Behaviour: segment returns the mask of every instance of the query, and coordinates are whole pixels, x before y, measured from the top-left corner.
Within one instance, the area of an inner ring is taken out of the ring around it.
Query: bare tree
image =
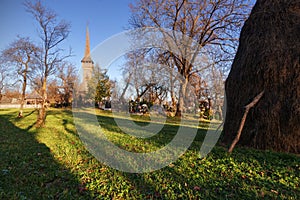
[[[126,93],[126,92],[130,86],[133,86],[135,90],[136,94],[136,96],[139,96],[139,78],[141,74],[137,67],[139,67],[141,58],[140,59],[140,54],[137,53],[139,52],[131,52],[126,54],[126,59],[127,61],[125,65],[122,70],[123,70],[123,74],[125,85],[125,86],[122,91],[120,98],[121,102],[125,102],[125,98],[124,97]]]
[[[176,72],[174,70],[174,64],[173,60],[169,59],[169,56],[165,54],[159,54],[158,61],[158,62],[162,64],[167,65],[167,67],[169,67],[168,73],[167,77],[169,81],[166,81],[169,83],[165,85],[170,87],[167,88],[170,94],[172,107],[173,110],[176,106],[176,102],[175,87],[176,78],[174,78]]]
[[[20,108],[19,112],[18,117],[23,117],[23,109],[25,101],[25,96],[27,84],[30,75],[34,69],[36,62],[36,56],[39,50],[39,49],[36,45],[32,43],[28,37],[19,37],[19,38],[10,44],[9,47],[4,50],[3,51],[2,53],[4,60],[10,64],[14,65],[16,72],[21,78],[22,85],[21,100]]]
[[[37,75],[37,76],[31,78],[30,85],[32,90],[38,93],[39,94],[43,93],[41,92],[42,86],[42,81],[41,77]]]
[[[221,52],[230,56],[223,56],[220,54],[218,62],[232,61],[241,25],[249,14],[248,3],[251,1],[241,0],[205,0],[201,1],[183,0],[140,0],[131,6],[132,17],[130,22],[133,28],[148,27],[155,27],[161,30],[163,36],[166,38],[165,41],[170,49],[162,51],[161,54],[165,54],[168,59],[165,61],[171,60],[183,78],[180,85],[179,96],[176,115],[180,117],[184,106],[184,100],[190,76],[194,73],[198,73],[205,68],[209,67],[209,63],[204,66],[195,63],[198,55],[204,50],[209,53],[217,53]],[[177,53],[174,53],[171,46],[178,48]],[[163,31],[166,29],[172,30],[173,33]],[[178,31],[181,34],[173,34]],[[216,52],[216,49],[221,50]]]
[[[57,103],[61,103],[62,97],[62,96],[59,90],[60,88],[60,86],[57,80],[55,79],[51,80],[48,80],[48,84],[49,82],[47,89],[47,96],[48,100],[53,100]]]
[[[3,91],[5,88],[6,84],[6,80],[8,76],[9,72],[8,73],[8,69],[2,61],[0,58],[0,104],[3,96]]]
[[[132,77],[133,73],[131,72],[127,72],[127,75],[126,73],[122,73],[125,75],[124,78],[125,85],[124,88],[123,88],[119,99],[120,99],[121,102],[124,103],[126,102],[125,97],[126,91],[127,91],[129,86],[132,79]]]
[[[46,91],[47,87],[47,81],[50,76],[54,74],[59,66],[70,54],[62,56],[61,54],[63,50],[59,47],[64,40],[68,37],[70,30],[70,24],[62,20],[58,22],[58,17],[56,13],[42,5],[40,1],[33,3],[27,0],[24,4],[27,10],[34,18],[37,22],[39,26],[39,36],[42,42],[42,50],[39,59],[40,64],[39,69],[41,72],[41,78],[42,82],[41,95],[43,99],[41,108],[39,111],[38,117],[36,125],[39,127],[44,125],[45,121],[46,113],[46,109],[47,95]]]
[[[165,95],[166,90],[164,86],[164,80],[162,74],[157,74],[157,66],[152,66],[156,59],[150,56],[144,57],[144,52],[140,50],[135,52],[131,52],[126,55],[127,62],[123,69],[123,73],[125,78],[125,86],[120,97],[123,98],[129,86],[133,87],[135,91],[135,98],[138,102],[142,97],[148,96],[148,100],[152,103],[158,99],[161,103]]]
[[[66,106],[68,106],[70,105],[73,92],[73,89],[77,78],[76,74],[76,70],[75,66],[70,63],[66,62],[60,67],[58,76],[61,82],[59,88],[60,88],[61,100]]]
[[[214,111],[215,115],[218,114],[218,118],[219,120],[223,120],[223,109],[222,109],[224,105],[224,90],[225,92],[224,84],[225,80],[224,75],[221,71],[221,70],[216,68],[215,65],[213,65],[209,74],[210,86],[211,84],[210,90],[211,96],[210,96],[214,102]]]

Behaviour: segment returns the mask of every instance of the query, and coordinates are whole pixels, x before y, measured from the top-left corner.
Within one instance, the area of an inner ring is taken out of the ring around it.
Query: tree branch
[[[256,105],[263,95],[264,93],[264,91],[263,91],[257,95],[253,100],[252,102],[245,106],[245,111],[240,124],[237,134],[230,147],[228,151],[230,153],[232,152],[235,146],[239,140],[245,123],[249,110]]]

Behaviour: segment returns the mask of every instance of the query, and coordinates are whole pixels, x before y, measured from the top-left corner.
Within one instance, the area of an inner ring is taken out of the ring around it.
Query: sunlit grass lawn
[[[200,146],[205,134],[205,129],[199,128],[196,139],[187,152],[175,162],[160,170],[148,173],[136,174],[127,173],[118,171],[104,165],[98,161],[86,150],[77,134],[74,124],[71,110],[52,109],[48,111],[46,126],[37,130],[34,125],[36,118],[36,110],[25,110],[23,119],[16,118],[18,111],[13,109],[1,109],[0,114],[0,199],[263,199],[300,199],[300,157],[295,155],[248,149],[238,148],[230,155],[221,147],[215,147],[211,153],[203,159],[199,158]],[[141,139],[133,140],[128,136],[120,131],[114,122],[109,113],[99,112],[98,117],[101,126],[105,129],[108,136],[113,142],[129,151],[140,152],[152,151],[168,143],[174,137],[167,132],[178,128],[176,120],[171,121],[164,127],[164,131],[145,144]],[[140,123],[146,123],[143,118],[134,117]]]

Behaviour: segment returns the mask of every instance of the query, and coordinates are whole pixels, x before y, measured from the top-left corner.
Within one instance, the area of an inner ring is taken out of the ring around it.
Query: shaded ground
[[[300,195],[299,181],[300,173],[300,158],[296,155],[236,148],[232,155],[228,155],[222,147],[216,147],[205,159],[199,159],[199,151],[204,132],[200,128],[196,140],[191,147],[179,160],[160,170],[151,173],[133,174],[120,172],[104,165],[89,154],[82,144],[77,134],[73,123],[71,111],[54,109],[48,112],[46,127],[39,129],[35,129],[36,112],[32,110],[25,110],[23,119],[17,119],[17,110],[5,110],[1,109],[0,115],[0,199],[143,199],[266,199],[299,199]],[[111,133],[110,137],[121,145],[125,140],[128,150],[141,151],[139,141],[128,142],[127,136],[121,133],[111,117],[107,114],[101,112],[98,118],[103,127]],[[154,138],[153,145],[162,145],[172,137],[166,132],[163,136]],[[175,128],[170,125],[166,130]]]
[[[38,131],[34,127],[36,113],[32,110],[24,112],[24,119],[16,119],[16,112],[11,110],[0,110],[0,179],[0,199],[70,199],[89,198],[90,196],[88,192],[80,193],[80,183],[77,177],[72,174],[69,170],[55,159],[51,149],[41,142],[37,141],[36,136]],[[16,126],[17,123],[20,127]]]

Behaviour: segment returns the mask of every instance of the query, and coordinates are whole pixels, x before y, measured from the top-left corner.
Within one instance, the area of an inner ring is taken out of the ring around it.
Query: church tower
[[[88,80],[91,78],[93,70],[94,64],[93,60],[91,59],[90,52],[90,42],[88,26],[86,28],[86,36],[85,53],[83,58],[81,61],[83,73],[82,86],[83,93],[88,91]]]

